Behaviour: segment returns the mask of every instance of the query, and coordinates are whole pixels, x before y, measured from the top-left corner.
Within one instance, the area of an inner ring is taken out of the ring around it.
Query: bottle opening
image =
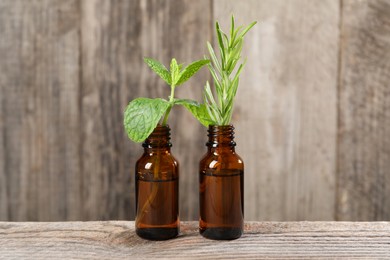
[[[168,125],[164,126],[160,125],[157,125],[156,127],[146,140],[144,142],[142,145],[145,148],[152,148],[167,147],[171,147],[172,145],[170,141],[170,128]]]
[[[234,147],[236,144],[234,141],[234,125],[218,126],[210,125],[208,131],[208,135],[209,139],[207,143],[205,144],[209,147],[228,146]]]

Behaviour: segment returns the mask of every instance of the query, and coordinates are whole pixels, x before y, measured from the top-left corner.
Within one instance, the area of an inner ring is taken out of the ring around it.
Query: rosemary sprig
[[[235,26],[234,16],[232,14],[230,35],[228,37],[222,30],[218,22],[216,22],[216,30],[219,48],[220,59],[218,59],[214,50],[210,43],[207,41],[207,46],[212,63],[208,64],[208,67],[213,79],[216,92],[216,98],[215,98],[210,86],[209,82],[206,83],[203,95],[204,102],[208,113],[210,124],[215,125],[228,125],[231,121],[234,103],[234,99],[236,95],[239,83],[239,77],[245,63],[241,63],[236,69],[236,67],[241,58],[241,53],[243,45],[243,39],[245,35],[257,22],[253,22],[245,28],[241,26],[236,29]]]

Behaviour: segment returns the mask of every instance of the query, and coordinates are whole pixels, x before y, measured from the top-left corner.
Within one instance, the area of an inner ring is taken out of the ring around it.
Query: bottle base
[[[179,232],[179,228],[175,227],[177,228],[137,228],[136,230],[136,234],[140,237],[144,239],[151,240],[166,240],[174,238],[178,236]]]
[[[238,239],[243,233],[243,232],[242,228],[228,228],[224,227],[222,228],[209,228],[201,229],[199,230],[201,235],[206,238],[214,240],[231,240]]]

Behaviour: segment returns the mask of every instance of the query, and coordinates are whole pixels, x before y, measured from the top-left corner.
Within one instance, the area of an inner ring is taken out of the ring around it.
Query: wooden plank
[[[239,24],[248,24],[255,20],[259,22],[246,37],[242,55],[248,59],[242,77],[238,93],[233,121],[236,127],[237,151],[243,157],[245,164],[245,210],[246,220],[330,220],[334,219],[335,191],[335,184],[337,121],[337,76],[339,29],[339,2],[334,0],[322,1],[298,0],[291,1],[273,0],[240,2],[231,0],[214,1],[214,17],[219,20],[225,29],[229,26],[230,14],[234,13]]]
[[[344,220],[390,220],[390,88],[390,1],[375,1],[343,1],[340,86],[339,95],[339,134],[338,167],[337,219]]]
[[[83,179],[83,194],[82,198],[85,202],[83,219],[130,219],[134,217],[134,164],[143,151],[142,145],[132,143],[123,131],[123,112],[128,102],[137,97],[169,97],[169,89],[143,62],[142,57],[149,56],[168,64],[171,58],[176,57],[180,63],[202,58],[205,51],[205,42],[210,33],[210,22],[209,1],[151,1],[83,1],[82,10],[83,15],[82,28],[82,80],[83,86],[82,101]],[[189,114],[180,109],[174,110],[169,121],[172,129],[173,153],[180,162],[181,171],[180,182],[180,195],[181,216],[185,219],[197,217],[196,204],[198,193],[197,175],[198,163],[202,154],[205,134],[200,131],[201,127]],[[184,87],[180,87],[177,91],[178,96],[193,98],[201,96],[202,85],[206,80],[208,74],[204,70]]]
[[[81,207],[79,197],[80,190],[78,178],[80,172],[78,103],[79,91],[79,16],[78,1],[5,1],[0,2],[0,29],[1,33],[0,48],[0,102],[1,117],[0,166],[0,218],[12,220],[53,220],[77,218]]]
[[[150,258],[169,259],[167,258],[214,259],[304,259],[364,258],[385,259],[390,258],[390,222],[247,222],[245,226],[245,232],[242,238],[231,241],[214,241],[203,238],[198,233],[197,222],[182,222],[182,232],[178,238],[166,241],[149,241],[139,238],[134,232],[134,222],[116,221],[108,222],[70,222],[30,223],[0,222],[0,252],[1,258],[78,259],[95,259]]]
[[[281,1],[248,1],[244,4],[225,0],[213,1],[119,1],[114,4],[109,1],[0,1],[0,159],[0,220],[129,219],[134,216],[134,164],[143,149],[127,140],[122,128],[122,112],[128,101],[137,96],[168,96],[169,90],[142,62],[142,56],[152,56],[167,63],[172,56],[184,62],[201,57],[205,53],[204,42],[212,39],[211,22],[216,18],[228,27],[230,12],[234,11],[239,23],[260,22],[247,37],[244,54],[248,59],[237,100],[235,122],[239,155],[243,155],[246,166],[246,218],[271,220],[330,219],[355,220],[384,220],[390,217],[389,200],[389,109],[389,5],[387,1],[343,1],[339,105],[339,148],[336,154],[336,100],[339,6],[337,1],[323,1],[316,3],[307,0]],[[198,161],[205,150],[206,131],[182,109],[176,108],[170,121],[172,128],[173,152],[181,163],[181,219],[195,219],[197,215],[198,185],[197,176]],[[203,85],[209,74],[203,70],[188,86],[177,90],[179,96],[200,99]],[[335,196],[335,155],[338,159],[337,200]]]

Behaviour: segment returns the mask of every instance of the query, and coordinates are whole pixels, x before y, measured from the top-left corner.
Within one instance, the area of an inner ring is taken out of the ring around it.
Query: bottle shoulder
[[[139,179],[145,179],[149,180],[156,179],[162,180],[173,179],[178,178],[179,172],[179,163],[172,154],[168,153],[163,153],[159,155],[151,153],[145,153],[136,161],[136,173]]]
[[[232,169],[243,170],[244,168],[244,163],[242,159],[237,153],[231,151],[229,152],[207,152],[203,157],[200,162],[200,168],[201,170],[208,169]]]
[[[171,164],[169,163],[178,164],[178,162],[171,152],[163,152],[159,153],[153,152],[144,152],[141,156],[137,161],[137,164],[154,163],[157,161],[158,161],[161,163],[166,163]]]

